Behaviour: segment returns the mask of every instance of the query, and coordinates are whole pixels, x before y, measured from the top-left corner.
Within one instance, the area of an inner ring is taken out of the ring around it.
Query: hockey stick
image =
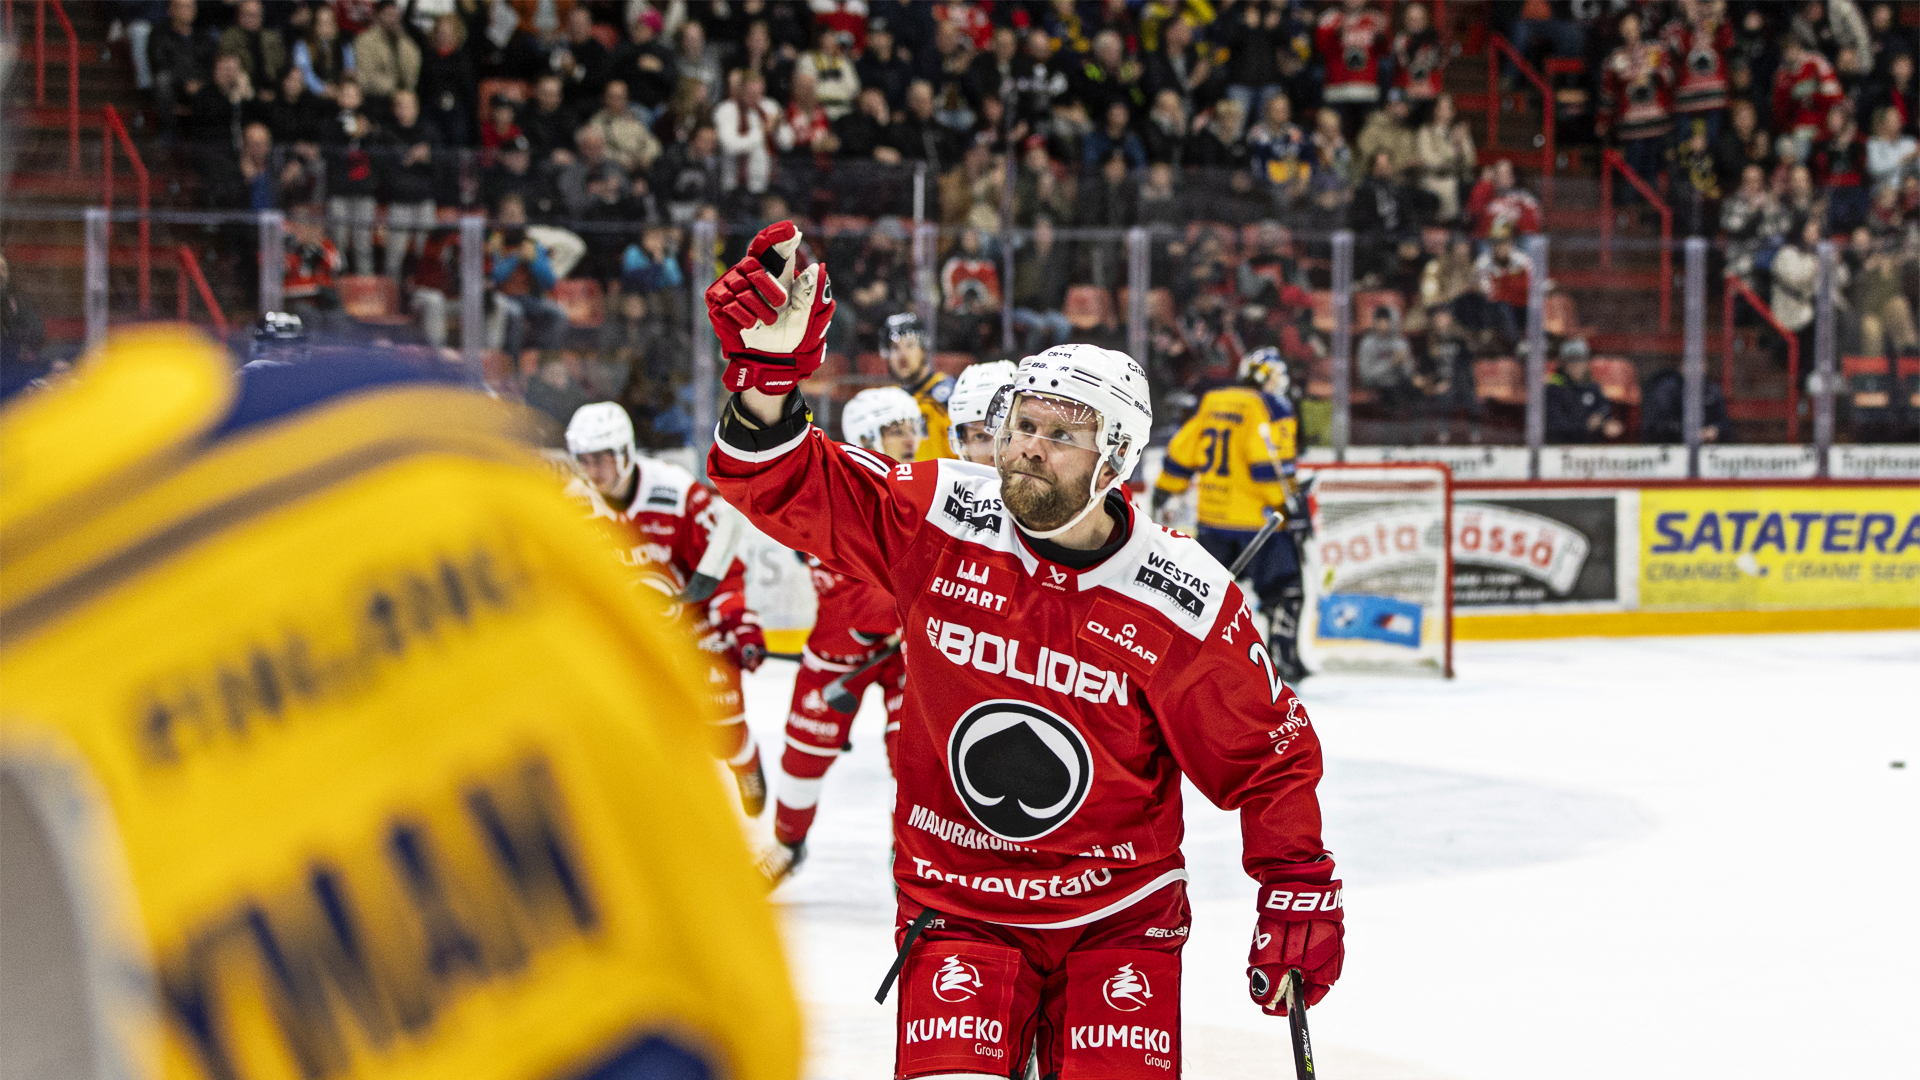
[[[1287,995],[1289,1000],[1288,1019],[1297,1080],[1314,1080],[1315,1073],[1306,1017],[1302,974],[1298,968],[1289,969]]]
[[[800,662],[802,659],[802,654],[795,652],[777,652],[769,651],[764,655],[769,659],[775,659],[793,662]]]
[[[1261,528],[1237,557],[1229,569],[1230,577],[1236,580],[1258,552],[1285,521],[1284,514],[1276,513],[1268,516]]]
[[[823,698],[828,707],[843,714],[852,714],[858,710],[859,699],[847,691],[847,684],[900,651],[902,643],[897,635],[890,635],[891,643],[885,648],[871,657],[856,668],[837,677],[823,690]]]
[[[677,599],[682,602],[703,603],[711,597],[723,579],[734,558],[745,528],[744,518],[716,499],[714,525],[709,534],[708,547],[687,585]]]

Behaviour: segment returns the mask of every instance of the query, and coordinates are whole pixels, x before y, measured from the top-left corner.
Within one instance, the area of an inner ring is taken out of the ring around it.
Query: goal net
[[[1302,476],[1310,476],[1315,535],[1303,550],[1305,595],[1300,639],[1303,661],[1314,671],[1378,671],[1452,675],[1452,564],[1450,547],[1452,490],[1450,469],[1437,463],[1302,466]]]

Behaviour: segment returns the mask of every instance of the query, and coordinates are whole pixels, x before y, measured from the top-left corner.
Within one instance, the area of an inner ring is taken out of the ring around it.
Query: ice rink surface
[[[1520,1080],[1640,1077],[1920,1077],[1920,632],[1461,643],[1455,680],[1353,676],[1313,677],[1300,687],[1326,752],[1325,835],[1346,883],[1348,930],[1345,975],[1311,1017],[1321,1076],[1329,1080]],[[877,692],[869,694],[853,730],[854,749],[829,773],[806,867],[777,893],[810,1026],[809,1080],[874,1080],[892,1075],[894,999],[876,1006],[872,996],[892,958],[887,777]],[[1187,788],[1186,813],[1194,922],[1184,961],[1185,1075],[1275,1080],[1292,1077],[1284,1021],[1260,1015],[1243,989],[1254,885],[1240,872],[1238,822]],[[794,665],[773,660],[747,679],[751,722],[775,761]]]

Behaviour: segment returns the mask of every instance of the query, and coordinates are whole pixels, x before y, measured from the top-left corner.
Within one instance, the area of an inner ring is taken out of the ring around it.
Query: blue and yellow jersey
[[[1213,390],[1204,396],[1194,416],[1182,427],[1169,444],[1157,487],[1171,494],[1183,493],[1190,484],[1198,484],[1198,523],[1201,527],[1235,530],[1254,530],[1264,524],[1266,508],[1283,506],[1286,496],[1281,477],[1293,475],[1297,453],[1297,420],[1289,402],[1250,387],[1239,386]]]
[[[234,374],[222,349],[176,327],[119,331],[60,385],[8,402],[0,416],[0,812],[44,843],[6,843],[6,874],[30,858],[49,886],[8,907],[7,919],[76,944],[39,953],[60,987],[46,1030],[89,1032],[93,1068],[50,1071],[177,1080],[467,1080],[680,1076],[797,1080],[801,1021],[766,892],[707,746],[713,700],[695,644],[633,596],[627,573],[529,450],[522,416],[481,394],[375,354]]]
[[[926,431],[915,457],[916,461],[954,457],[948,438],[948,402],[956,384],[956,378],[936,370],[929,361],[925,374],[915,384],[903,387],[912,394],[921,409]]]

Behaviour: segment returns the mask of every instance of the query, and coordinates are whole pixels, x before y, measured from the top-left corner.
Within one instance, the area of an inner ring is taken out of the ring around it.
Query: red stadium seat
[[[1579,322],[1575,302],[1570,295],[1560,292],[1552,292],[1546,298],[1544,312],[1544,328],[1548,334],[1558,337],[1578,336],[1579,331]]]
[[[1593,379],[1601,388],[1608,400],[1624,404],[1637,406],[1641,400],[1640,384],[1637,369],[1631,360],[1617,357],[1595,357],[1591,362]]]
[[[490,78],[481,80],[479,84],[479,103],[481,118],[485,119],[493,98],[496,94],[504,92],[509,99],[517,103],[525,103],[529,98],[529,84],[523,79]]]
[[[820,227],[824,236],[831,237],[843,234],[863,234],[871,228],[872,218],[849,214],[828,214],[821,220]]]
[[[1375,290],[1355,294],[1354,301],[1355,322],[1354,331],[1356,335],[1363,332],[1365,327],[1371,320],[1373,311],[1380,307],[1386,307],[1393,311],[1397,317],[1404,315],[1404,300],[1396,290]]]
[[[936,352],[932,358],[935,368],[943,373],[956,376],[974,361],[974,357],[971,353],[959,352]]]
[[[571,278],[558,282],[554,288],[553,299],[566,311],[569,323],[573,328],[588,329],[597,329],[604,323],[605,307],[603,291],[599,282],[591,279]]]
[[[1510,357],[1475,361],[1473,367],[1477,397],[1505,404],[1525,405],[1526,391],[1524,369],[1518,360]]]
[[[351,275],[337,280],[343,310],[351,318],[358,322],[380,325],[404,325],[411,321],[401,313],[398,285],[392,279],[379,275]]]
[[[1103,287],[1090,285],[1077,285],[1069,288],[1065,299],[1064,312],[1070,325],[1077,330],[1085,331],[1097,328],[1111,328],[1117,325],[1114,301],[1110,292]]]
[[[1155,325],[1171,325],[1178,322],[1177,304],[1170,288],[1158,287],[1149,289],[1147,296],[1147,311],[1149,323]]]
[[[1845,383],[1845,393],[1854,410],[1870,410],[1887,409],[1893,402],[1893,381],[1891,377],[1891,366],[1885,356],[1849,356],[1841,358],[1841,373]]]
[[[1329,290],[1316,290],[1311,293],[1312,327],[1324,333],[1331,333],[1334,327],[1333,297]]]

